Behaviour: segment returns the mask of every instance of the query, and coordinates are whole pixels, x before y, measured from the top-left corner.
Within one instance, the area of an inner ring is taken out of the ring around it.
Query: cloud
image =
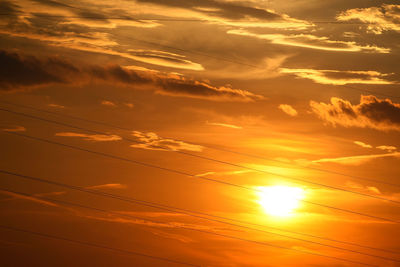
[[[396,148],[398,147],[392,146],[380,145],[382,146],[378,146],[375,148],[382,150],[390,152],[392,152],[398,149]]]
[[[42,59],[31,56],[23,56],[13,52],[0,51],[0,90],[13,90],[43,86],[51,84],[77,84],[99,82],[103,82],[122,85],[136,88],[140,84],[142,88],[147,88],[152,90],[159,94],[174,96],[197,98],[216,101],[231,101],[248,102],[263,99],[263,96],[254,94],[248,91],[239,89],[234,89],[227,86],[214,86],[204,81],[199,81],[176,74],[172,73],[164,73],[156,71],[135,69],[131,67],[124,67],[117,65],[108,66],[90,65],[78,67],[68,62],[57,57],[53,57]]]
[[[351,9],[341,12],[336,18],[337,20],[342,21],[358,20],[368,25],[367,28],[368,32],[371,32],[377,34],[381,34],[385,31],[391,31],[389,30],[400,32],[400,5],[384,4],[382,6],[378,7],[359,8]]]
[[[61,109],[65,108],[65,106],[57,104],[51,103],[46,106],[48,106],[53,108],[57,108]]]
[[[101,142],[112,141],[117,141],[123,139],[119,136],[115,135],[108,135],[92,134],[88,134],[69,132],[58,132],[60,133],[56,133],[55,136],[68,137],[74,137],[83,138],[84,140]]]
[[[276,34],[278,33],[265,34],[253,33],[249,31],[241,29],[236,29],[227,31],[228,34],[232,34],[256,38],[271,41],[271,43],[289,46],[300,47],[319,50],[329,51],[346,52],[359,52],[382,53],[389,53],[391,49],[369,45],[363,46],[356,43],[352,41],[345,41],[331,40],[327,37],[321,37],[310,34]]]
[[[218,126],[229,128],[236,129],[242,129],[242,127],[240,126],[235,125],[231,124],[222,123],[214,122],[209,122],[207,121],[206,123],[207,125]]]
[[[0,50],[0,90],[10,90],[21,87],[33,87],[55,83],[67,83],[71,76],[79,74],[79,69],[64,60],[55,57],[44,60],[39,60],[38,58],[31,56],[20,56],[19,54]]]
[[[366,186],[356,183],[349,181],[347,181],[346,184],[346,186],[354,189],[360,189],[364,191],[371,192],[375,194],[382,194],[380,190],[376,187],[372,186]]]
[[[190,144],[182,141],[164,138],[163,138],[152,132],[148,132],[146,133],[138,131],[133,131],[132,134],[135,137],[138,144],[131,145],[131,147],[152,150],[169,150],[176,151],[183,150],[194,151],[199,152],[203,150],[203,147],[199,145]]]
[[[378,154],[365,155],[351,156],[345,157],[329,158],[325,158],[312,161],[314,163],[324,163],[328,162],[341,164],[346,165],[360,165],[365,163],[371,160],[379,158],[394,157],[400,157],[400,152],[392,152],[394,153]]]
[[[117,105],[113,102],[107,100],[103,100],[102,102],[101,100],[101,105],[112,107],[116,107]]]
[[[1,190],[0,188],[0,192],[4,194],[8,195],[14,198],[15,199],[20,199],[29,201],[38,203],[49,206],[57,207],[59,205],[57,205],[52,202],[47,201],[31,196],[24,195],[7,191]]]
[[[364,148],[372,148],[372,146],[363,142],[359,141],[354,141],[354,145],[355,144]]]
[[[203,65],[191,61],[180,55],[157,50],[133,49],[127,49],[119,44],[117,41],[113,40],[109,32],[95,31],[84,28],[86,20],[80,20],[81,24],[72,26],[66,25],[58,20],[50,22],[47,19],[45,24],[39,22],[42,18],[32,15],[24,18],[27,22],[18,22],[9,23],[7,28],[0,28],[0,34],[16,37],[28,38],[34,40],[38,40],[45,43],[50,46],[61,47],[80,51],[96,53],[112,56],[117,56],[122,58],[165,67],[199,71],[204,70]],[[98,24],[100,20],[94,20],[94,23]],[[54,14],[60,20],[59,14]]]
[[[129,108],[133,108],[134,106],[134,104],[130,103],[124,103],[125,106]]]
[[[197,174],[196,175],[196,176],[201,177],[217,175],[223,176],[222,175],[226,176],[235,175],[239,175],[253,172],[255,171],[249,170],[242,170],[238,171],[232,171],[214,172],[213,171]]]
[[[287,114],[291,116],[297,116],[298,114],[298,113],[292,106],[285,104],[280,104],[278,108]]]
[[[300,78],[310,79],[317,83],[324,84],[340,85],[353,84],[396,84],[396,82],[384,79],[388,76],[393,74],[385,74],[375,71],[350,71],[328,70],[304,69],[295,69],[281,68],[279,72],[286,74],[292,74]]]
[[[6,128],[2,129],[3,131],[12,132],[22,132],[26,131],[26,128],[22,126],[16,126],[12,128]]]
[[[142,0],[139,0],[138,3],[158,5],[173,9],[174,15],[179,17],[196,18],[206,20],[211,23],[240,27],[278,28],[285,30],[303,30],[312,26],[313,24],[303,20],[291,18],[291,17],[285,14],[279,14],[274,11],[263,8],[250,5],[250,2],[242,2],[236,3],[232,1],[218,1],[214,0],[196,1],[192,0],[182,1],[143,0]],[[156,8],[149,6],[148,11],[156,12]],[[161,15],[165,15],[165,10]]]
[[[264,99],[264,97],[260,95],[256,95],[248,91],[239,89],[233,89],[228,86],[224,86],[216,87],[211,85],[206,82],[199,81],[187,79],[182,76],[177,76],[173,77],[167,77],[164,79],[160,79],[159,81],[161,89],[156,91],[158,93],[163,95],[176,96],[190,97],[218,101],[229,101],[252,102],[252,101]]]
[[[379,99],[372,95],[365,96],[361,95],[360,104],[353,105],[349,101],[335,97],[332,97],[329,103],[310,101],[310,105],[313,112],[322,120],[334,126],[339,125],[346,127],[353,127],[370,128],[383,131],[393,130],[400,131],[400,104],[394,103],[389,99]]]
[[[122,184],[116,183],[111,183],[107,184],[97,185],[86,187],[84,188],[91,189],[123,189],[127,188],[127,186]]]

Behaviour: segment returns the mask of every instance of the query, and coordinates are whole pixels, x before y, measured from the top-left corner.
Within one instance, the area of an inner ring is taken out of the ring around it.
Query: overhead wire
[[[250,230],[254,230],[295,240],[336,249],[348,252],[376,258],[396,262],[400,262],[400,260],[395,259],[358,251],[322,243],[289,236],[244,226],[211,219],[199,216],[194,216],[191,214],[179,213],[211,221],[225,224]],[[74,203],[43,197],[39,197],[32,195],[7,189],[0,188],[1,190],[12,193],[35,198],[52,202],[59,203],[63,205],[78,207],[116,215],[127,218],[133,219],[137,219],[159,224],[167,222],[135,216],[128,214],[105,210],[103,209],[91,207],[85,205]],[[179,228],[214,235],[223,236],[227,238],[233,239],[279,248],[285,248],[292,250],[292,248],[279,246],[266,242],[232,236],[224,234],[223,235],[213,232],[195,228],[187,227],[180,225],[176,227]],[[96,190],[92,190],[85,188],[74,186],[66,186],[68,185],[62,187],[64,187],[107,197],[115,195]],[[319,256],[331,258],[332,256],[317,253],[316,255]],[[296,249],[294,250],[298,252],[306,253],[309,251],[305,251]],[[60,186],[63,184],[55,182]],[[337,256],[332,258],[337,259]],[[355,263],[364,264],[359,262]],[[173,211],[172,209],[167,211]],[[140,205],[140,203],[135,203]],[[342,258],[338,259],[342,260]]]
[[[206,144],[200,144],[203,146],[210,149],[244,156],[252,158],[261,159],[266,161],[278,163],[292,166],[289,168],[298,169],[306,169],[313,170],[326,173],[338,175],[355,179],[378,183],[400,188],[400,184],[397,184],[380,180],[358,176],[330,170],[309,166],[305,166],[297,165],[293,166],[294,164],[271,158],[267,158],[264,156],[236,151],[231,149],[223,148],[214,145]],[[90,123],[104,126],[120,130],[126,131],[131,133],[132,129],[125,127],[118,126],[107,122],[89,119],[82,117],[75,116],[67,114],[43,109],[26,105],[11,102],[3,100],[0,100],[0,103],[20,107],[53,115],[59,116]],[[161,138],[172,139],[188,143],[196,143],[191,141],[185,140],[178,138],[161,136]]]
[[[44,238],[57,240],[64,241],[75,244],[83,245],[91,247],[103,249],[124,254],[126,254],[144,257],[166,262],[173,263],[181,265],[201,267],[200,265],[193,264],[175,260],[157,256],[148,254],[141,253],[136,251],[129,250],[117,248],[105,245],[90,242],[59,236],[41,232],[34,231],[26,229],[18,228],[14,226],[5,225],[0,223],[0,228],[12,231],[17,232],[38,236]]]
[[[194,154],[187,152],[177,150],[169,149],[164,149],[167,151],[185,155],[210,161],[232,166],[243,169],[275,176],[290,180],[293,180],[297,182],[302,182],[323,187],[336,190],[354,194],[362,196],[398,204],[400,204],[400,201],[388,198],[355,191],[335,186],[328,185],[307,180],[300,178],[295,178],[290,176],[263,170],[239,164],[229,162],[199,155]],[[7,109],[0,107],[0,111],[9,112],[9,113],[34,119],[54,124],[76,129],[85,131],[91,133],[102,135],[109,135],[109,133],[104,132],[90,129],[79,126],[74,125],[52,120],[28,114]],[[142,143],[139,141],[128,138],[120,136],[121,140],[137,144]],[[371,179],[367,179],[368,181]],[[385,184],[385,182],[381,182]]]
[[[39,141],[45,143],[56,145],[61,147],[68,148],[93,154],[130,163],[133,164],[147,167],[157,169],[187,177],[199,179],[230,186],[241,189],[244,189],[253,192],[258,192],[263,193],[263,191],[258,189],[216,179],[209,178],[188,173],[187,172],[174,169],[157,165],[150,163],[131,159],[115,155],[88,149],[76,146],[58,142],[47,139],[42,138],[19,133],[15,132],[11,132],[3,131],[3,133],[23,137],[27,139]],[[327,205],[305,200],[300,198],[299,201],[309,204],[338,211],[370,218],[389,222],[397,224],[400,224],[400,221],[393,219],[382,217],[364,213],[333,206]]]
[[[181,214],[210,221],[228,225],[246,229],[256,231],[288,237],[289,238],[322,245],[326,245],[326,244],[303,239],[299,239],[294,237],[290,237],[286,235],[282,235],[257,228],[240,225],[238,223],[271,229],[292,234],[304,236],[339,243],[382,252],[396,254],[400,254],[400,251],[396,251],[363,245],[362,244],[334,239],[290,230],[255,223],[222,216],[218,216],[213,214],[185,209],[159,203],[152,202],[135,198],[108,193],[103,191],[80,186],[76,186],[42,178],[20,174],[10,171],[0,169],[0,173],[20,178],[31,181],[52,185],[94,195],[100,196],[138,205],[149,207]],[[236,223],[230,223],[225,221],[231,221]]]

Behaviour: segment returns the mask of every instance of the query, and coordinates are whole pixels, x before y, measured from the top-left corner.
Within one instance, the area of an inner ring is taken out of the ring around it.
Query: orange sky
[[[1,266],[183,266],[166,259],[202,266],[375,266],[400,266],[400,180],[400,121],[399,66],[400,6],[397,1],[329,1],[143,0],[97,1],[43,0],[0,1],[0,127],[1,131],[0,192],[0,242]],[[4,226],[145,254],[152,257],[135,255],[14,231]],[[272,209],[280,211],[291,194],[280,189],[290,187],[303,194],[289,215],[281,217],[268,211]],[[280,193],[274,198],[263,198],[264,187]],[[52,181],[56,184],[4,173],[4,171]]]

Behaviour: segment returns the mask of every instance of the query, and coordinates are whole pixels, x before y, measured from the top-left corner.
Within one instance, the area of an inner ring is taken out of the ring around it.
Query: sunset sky
[[[0,183],[0,266],[190,266],[323,267],[366,266],[393,267],[400,265],[400,1],[232,0],[14,0],[1,0],[0,5],[0,135],[1,140]]]

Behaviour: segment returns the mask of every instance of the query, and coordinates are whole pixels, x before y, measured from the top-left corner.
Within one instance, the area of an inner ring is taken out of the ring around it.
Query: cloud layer
[[[76,84],[94,82],[105,82],[127,86],[145,88],[149,88],[157,93],[165,95],[198,98],[217,101],[240,101],[245,102],[263,99],[261,95],[256,95],[246,90],[234,89],[227,86],[214,86],[206,82],[192,79],[180,75],[147,70],[139,70],[132,67],[125,67],[117,65],[107,66],[90,65],[79,67],[57,57],[50,57],[42,59],[32,56],[21,55],[17,53],[13,52],[0,51],[0,90],[13,90],[27,88],[31,88],[53,84]]]

